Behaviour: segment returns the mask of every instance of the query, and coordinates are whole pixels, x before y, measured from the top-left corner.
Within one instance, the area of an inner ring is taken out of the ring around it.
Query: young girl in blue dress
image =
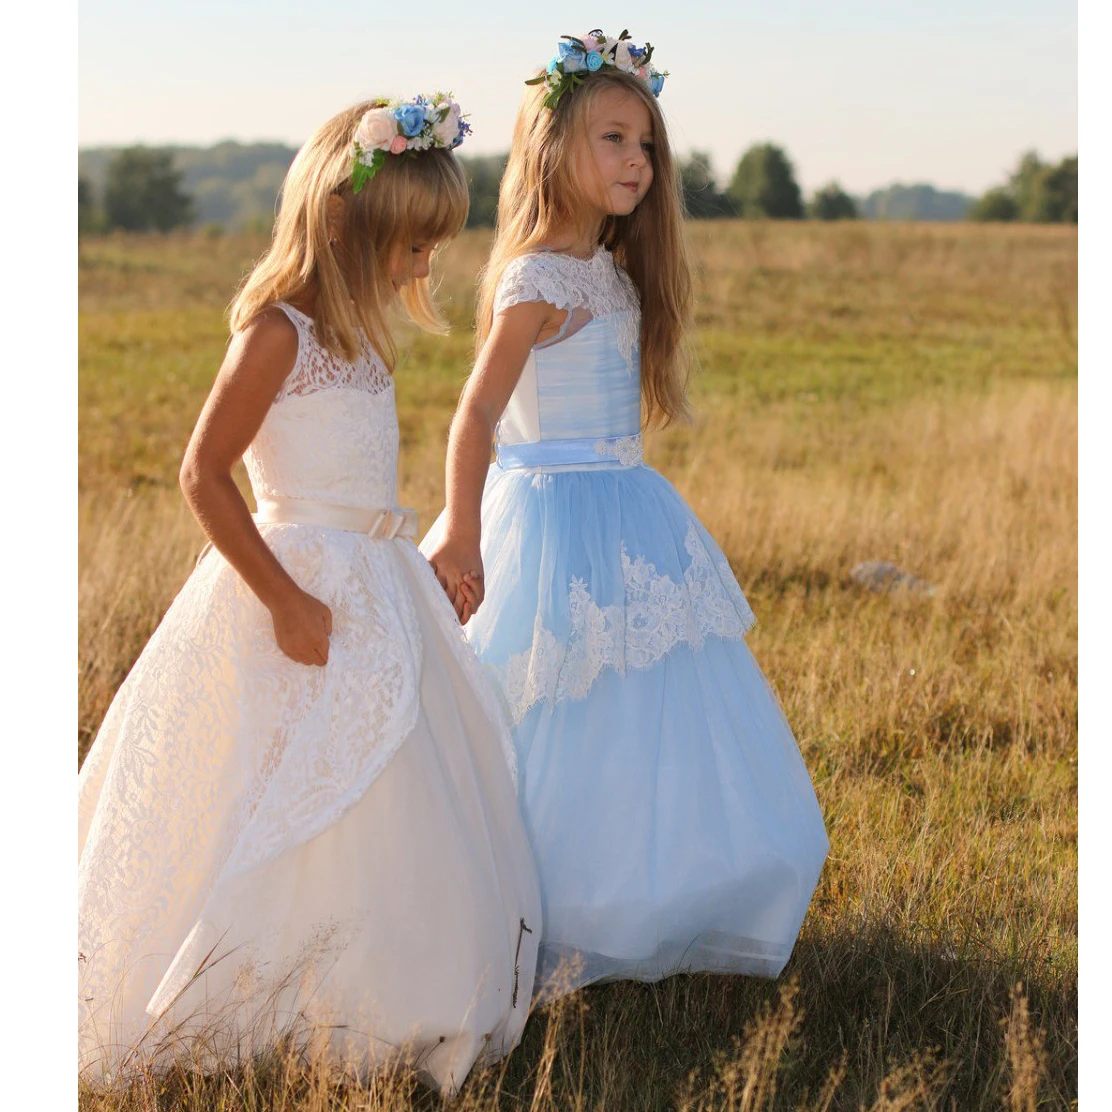
[[[663,80],[646,49],[596,33],[564,41],[546,71],[534,78],[520,110],[500,196],[495,241],[477,301],[477,360],[452,424],[448,451],[446,510],[421,545],[465,622],[472,644],[500,683],[514,726],[522,807],[540,872],[544,920],[539,987],[559,991],[604,978],[656,979],[677,971],[707,970],[777,976],[791,952],[828,849],[822,817],[803,761],[780,706],[743,640],[754,618],[721,550],[669,482],[642,462],[641,415],[652,425],[684,416],[686,373],[682,340],[689,321],[691,288],[675,169],[657,100]]]
[[[513,745],[497,698],[463,638],[452,607],[416,546],[414,514],[397,506],[398,433],[387,313],[399,299],[417,324],[441,328],[428,288],[430,252],[462,229],[468,208],[466,183],[451,150],[467,130],[456,105],[442,95],[405,102],[367,101],[333,117],[300,150],[285,180],[273,243],[235,298],[230,347],[185,454],[182,489],[212,544],[121,686],[79,776],[79,1068],[94,1083],[180,1055],[201,1066],[264,1050],[283,1036],[360,1074],[376,1066],[407,1061],[444,1092],[454,1092],[475,1061],[498,1058],[518,1043],[527,1014],[540,927],[540,894],[513,782]],[[242,455],[259,509],[252,516],[230,473]]]

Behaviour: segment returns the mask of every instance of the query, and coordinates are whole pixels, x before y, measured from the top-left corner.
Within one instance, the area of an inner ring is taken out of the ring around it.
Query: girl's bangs
[[[467,184],[460,166],[449,152],[427,151],[413,159],[412,172],[407,174],[406,222],[411,242],[430,244],[442,243],[457,236],[466,224],[470,204]]]

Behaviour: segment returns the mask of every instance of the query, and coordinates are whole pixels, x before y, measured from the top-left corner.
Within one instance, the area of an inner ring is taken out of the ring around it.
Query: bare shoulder
[[[276,306],[267,306],[241,330],[233,334],[222,371],[238,378],[254,378],[277,389],[293,370],[299,350],[299,336],[298,329],[284,311]]]
[[[269,305],[253,318],[247,326],[233,336],[233,343],[238,342],[245,352],[255,353],[271,358],[289,356],[291,365],[297,354],[299,342],[299,331],[288,315],[276,305]]]

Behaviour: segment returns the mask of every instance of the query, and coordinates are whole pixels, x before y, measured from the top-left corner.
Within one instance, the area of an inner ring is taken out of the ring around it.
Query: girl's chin
[[[628,215],[633,212],[643,198],[635,193],[630,192],[622,187],[616,187],[616,192],[612,193],[610,199],[609,210],[611,215]]]

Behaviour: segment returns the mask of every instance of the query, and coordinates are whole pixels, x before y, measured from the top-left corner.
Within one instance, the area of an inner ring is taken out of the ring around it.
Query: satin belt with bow
[[[497,465],[503,470],[526,469],[551,466],[580,467],[586,469],[598,467],[626,467],[631,465],[622,461],[621,450],[635,438],[623,435],[622,437],[551,439],[507,445],[498,444],[496,450]],[[634,451],[640,463],[639,445]]]
[[[297,524],[322,526],[366,534],[373,539],[389,539],[404,538],[416,543],[418,524],[417,511],[409,508],[367,509],[300,499],[276,499],[272,500],[258,500],[258,511],[251,516],[259,524]],[[214,547],[209,541],[203,547],[196,560],[197,566]]]
[[[418,525],[417,512],[409,508],[392,508],[370,509],[291,498],[258,501],[258,511],[252,516],[258,524],[293,524],[322,526],[366,534],[373,539],[389,539],[402,538],[416,541]]]

